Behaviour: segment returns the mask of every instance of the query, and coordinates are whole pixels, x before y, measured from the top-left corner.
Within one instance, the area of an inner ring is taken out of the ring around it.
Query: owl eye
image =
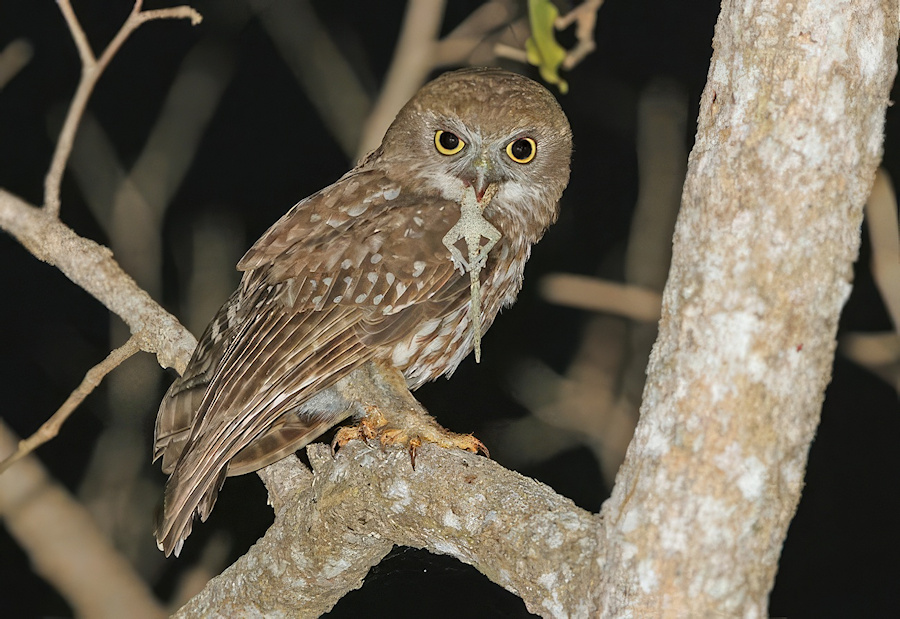
[[[506,148],[506,152],[511,159],[516,162],[522,164],[529,163],[536,156],[536,143],[531,137],[523,137],[515,140],[509,143]]]
[[[465,142],[459,138],[456,134],[448,131],[438,130],[435,134],[434,142],[438,152],[444,155],[453,155],[458,153],[465,147]]]

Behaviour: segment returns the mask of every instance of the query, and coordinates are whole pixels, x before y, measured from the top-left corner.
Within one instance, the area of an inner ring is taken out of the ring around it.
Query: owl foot
[[[338,430],[331,444],[332,452],[353,440],[360,439],[368,444],[372,441],[377,441],[384,450],[389,446],[400,445],[408,450],[413,468],[414,468],[419,447],[424,443],[432,443],[445,448],[457,448],[476,453],[482,452],[486,457],[490,457],[488,449],[481,441],[470,434],[457,434],[443,428],[431,417],[417,410],[410,411],[394,416],[394,421],[389,420],[377,407],[368,407],[366,415],[357,426],[343,427]]]

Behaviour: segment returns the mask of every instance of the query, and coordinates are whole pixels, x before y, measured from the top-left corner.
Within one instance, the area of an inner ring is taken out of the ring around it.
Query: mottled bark
[[[123,271],[108,248],[78,235],[54,216],[29,204],[17,196],[0,189],[0,228],[13,236],[38,259],[55,266],[71,280],[90,294],[127,323],[132,333],[139,337],[142,350],[156,354],[161,367],[172,367],[181,372],[186,365],[196,344],[196,339],[170,314],[161,307]]]
[[[598,517],[578,508],[546,486],[508,470],[490,460],[459,450],[447,450],[428,444],[419,449],[414,469],[407,451],[393,447],[385,451],[354,440],[332,457],[329,447],[315,443],[308,451],[315,475],[308,475],[296,459],[277,464],[279,481],[294,475],[295,481],[276,490],[266,481],[271,495],[276,494],[276,521],[263,538],[243,557],[213,581],[175,616],[182,617],[238,616],[247,617],[315,617],[329,610],[346,592],[360,587],[367,572],[396,544],[448,554],[476,567],[486,576],[523,598],[530,611],[548,616],[585,616],[593,611],[593,603],[587,596],[597,550]]]
[[[898,2],[731,2],[724,2],[716,29],[713,54],[675,235],[673,262],[664,296],[660,334],[651,358],[639,424],[612,496],[603,509],[607,546],[599,589],[604,616],[764,616],[782,544],[800,497],[809,446],[816,428],[833,358],[838,317],[851,288],[852,266],[858,250],[862,209],[881,155],[884,115],[895,71],[898,24]]]

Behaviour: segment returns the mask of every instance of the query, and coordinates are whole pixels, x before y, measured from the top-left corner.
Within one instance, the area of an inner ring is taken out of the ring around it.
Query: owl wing
[[[303,445],[347,415],[350,411],[305,411],[302,406],[315,394],[329,387],[393,343],[409,335],[416,325],[468,301],[468,278],[461,277],[440,239],[460,217],[458,205],[434,195],[406,193],[378,172],[362,170],[349,173],[338,182],[296,205],[265,233],[237,265],[245,273],[240,286],[208,327],[184,376],[172,385],[159,410],[156,437],[156,457],[163,456],[163,468],[173,471],[166,489],[164,512],[156,533],[163,549],[177,552],[190,531],[194,512],[207,519],[226,474],[252,471]]]

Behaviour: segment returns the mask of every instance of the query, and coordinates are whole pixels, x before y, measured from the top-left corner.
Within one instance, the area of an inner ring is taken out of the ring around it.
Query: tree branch
[[[27,553],[34,569],[58,590],[71,605],[77,616],[104,618],[130,617],[152,619],[163,617],[164,613],[150,590],[125,559],[112,546],[89,513],[63,488],[51,479],[37,459],[28,456],[16,466],[15,473],[0,475],[0,515],[11,535]],[[15,451],[17,438],[0,420],[0,459]]]
[[[115,54],[131,33],[145,22],[157,19],[190,19],[193,26],[202,22],[202,16],[191,7],[182,6],[141,12],[142,0],[136,0],[129,17],[98,59],[94,55],[87,39],[68,0],[57,0],[75,42],[82,62],[82,75],[66,116],[45,180],[44,208],[50,215],[58,216],[60,207],[59,191],[63,175],[72,147],[79,123],[95,85]]]
[[[59,430],[68,418],[81,403],[100,383],[106,375],[127,359],[140,350],[138,339],[133,335],[124,345],[114,350],[100,363],[88,370],[82,382],[69,396],[59,408],[31,437],[20,441],[16,452],[0,462],[0,475],[13,464],[32,452],[40,446],[57,436]]]
[[[155,354],[162,367],[174,367],[180,374],[184,369],[196,345],[196,339],[170,314],[163,309],[124,272],[114,259],[110,250],[90,240],[79,236],[50,213],[34,207],[15,195],[0,189],[0,227],[12,235],[37,258],[54,266],[128,324],[132,334],[139,335],[142,350]]]
[[[385,82],[369,116],[365,122],[356,155],[360,158],[379,145],[385,132],[399,110],[419,89],[433,66],[438,34],[443,17],[446,0],[409,0],[400,34]]]
[[[346,593],[361,586],[364,575],[396,544],[447,554],[476,567],[493,581],[522,597],[530,611],[549,616],[582,616],[595,610],[591,588],[597,580],[598,517],[580,509],[545,485],[508,470],[493,461],[459,450],[447,450],[427,444],[419,449],[415,470],[405,449],[382,450],[354,440],[333,457],[327,445],[313,444],[307,450],[316,477],[298,473],[292,496],[277,509],[275,523],[252,549],[177,613],[175,617],[287,615],[313,618],[327,611]],[[303,467],[296,459],[290,466]],[[291,494],[282,488],[278,495]]]
[[[800,497],[809,446],[816,429],[833,358],[838,318],[851,289],[852,265],[858,254],[862,209],[881,156],[885,113],[897,63],[898,2],[874,0],[860,4],[822,3],[795,5],[792,11],[777,3],[724,2],[715,31],[715,49],[700,107],[697,135],[682,196],[658,339],[651,356],[639,422],[612,494],[601,512],[611,527],[600,602],[607,616],[653,616],[663,607],[670,616],[764,616],[784,538]]]

